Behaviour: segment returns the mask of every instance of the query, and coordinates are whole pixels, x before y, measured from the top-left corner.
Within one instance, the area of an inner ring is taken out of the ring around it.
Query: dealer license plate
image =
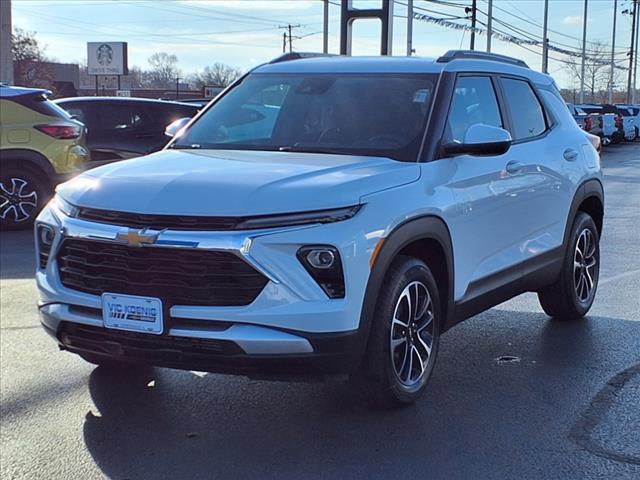
[[[102,296],[102,309],[104,326],[108,328],[155,334],[162,334],[163,330],[163,326],[162,303],[160,299],[152,297],[145,297],[111,293],[104,293]]]

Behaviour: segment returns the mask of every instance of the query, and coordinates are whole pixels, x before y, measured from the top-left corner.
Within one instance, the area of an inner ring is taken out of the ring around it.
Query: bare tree
[[[603,103],[607,101],[611,69],[610,62],[610,47],[598,39],[591,42],[589,51],[587,53],[585,64],[585,75],[584,82],[585,92],[592,102],[599,103]],[[581,57],[566,56],[566,63],[572,78],[575,89],[579,89],[581,77]],[[619,82],[621,70],[614,68],[614,86]]]
[[[151,67],[151,69],[148,73],[149,81],[151,87],[160,88],[171,88],[175,83],[177,78],[181,76],[181,71],[177,68],[178,60],[176,55],[165,53],[167,52],[159,52],[154,54],[147,60]]]
[[[11,47],[14,70],[14,83],[17,85],[53,89],[53,74],[48,65],[42,62],[46,61],[44,53],[45,47],[42,47],[37,40],[35,32],[28,32],[19,28],[15,28],[12,37],[12,43]]]
[[[208,86],[212,86],[225,87],[242,75],[242,71],[240,69],[221,63],[217,62],[212,65],[205,66],[202,72],[198,72],[190,77],[190,82],[198,89]]]

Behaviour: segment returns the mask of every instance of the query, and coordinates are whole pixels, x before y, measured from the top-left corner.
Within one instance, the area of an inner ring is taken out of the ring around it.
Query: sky
[[[283,25],[300,25],[294,29],[294,51],[322,51],[323,2],[319,0],[12,0],[13,26],[36,32],[39,42],[46,46],[45,55],[62,62],[86,62],[86,42],[113,41],[128,41],[129,66],[148,67],[147,58],[154,53],[162,51],[177,55],[180,68],[185,75],[199,70],[218,61],[244,70],[282,54]],[[542,38],[544,0],[493,0],[494,28],[521,37]],[[570,50],[580,51],[584,0],[549,0],[549,44]],[[414,19],[413,46],[418,56],[436,57],[448,50],[469,47],[470,33]],[[588,0],[587,27],[587,50],[595,48],[592,42],[601,41],[611,51],[614,0]],[[354,25],[353,55],[375,55],[379,53],[379,23],[375,20],[359,20]],[[415,12],[441,18],[465,16],[463,6],[471,4],[471,0],[414,0]],[[620,13],[631,6],[631,0],[617,0],[618,6],[615,59],[624,66],[631,36],[631,16]],[[533,46],[521,46],[493,38],[492,51],[524,59],[532,68],[541,69],[541,48]],[[407,0],[397,0],[394,5],[393,50],[394,55],[404,55],[406,51]],[[562,53],[550,52],[549,71],[560,86],[569,88],[575,85],[575,80],[566,67],[566,58]],[[339,53],[340,0],[330,0],[329,15],[329,53]],[[478,21],[486,24],[487,0],[478,0]],[[379,5],[382,0],[354,0],[353,5],[357,8]],[[486,35],[477,35],[475,48],[485,50]],[[455,23],[468,24],[468,20],[454,19]]]

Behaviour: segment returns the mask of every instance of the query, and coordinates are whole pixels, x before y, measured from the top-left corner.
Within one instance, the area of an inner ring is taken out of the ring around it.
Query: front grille
[[[160,298],[166,308],[174,305],[240,306],[251,304],[269,280],[251,266],[233,253],[202,250],[156,247],[133,247],[109,242],[75,239],[64,239],[57,255],[58,269],[62,283],[65,287],[95,295],[107,292],[154,297]]]
[[[78,214],[78,218],[94,222],[101,223],[111,224],[133,228],[147,228],[157,230],[169,229],[176,230],[182,230],[225,231],[237,229],[237,226],[246,219],[239,217],[211,217],[145,214],[133,213],[86,208],[80,208]]]

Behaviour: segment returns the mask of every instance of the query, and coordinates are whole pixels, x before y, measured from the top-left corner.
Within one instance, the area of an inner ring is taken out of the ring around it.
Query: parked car
[[[640,137],[640,104],[635,104],[631,105],[616,105],[622,109],[625,109],[629,111],[629,115],[634,118],[634,124],[636,132],[636,139]]]
[[[433,370],[441,335],[455,324],[523,292],[537,292],[543,310],[556,320],[581,319],[591,308],[598,284],[604,199],[597,138],[587,135],[576,126],[551,77],[528,68],[523,61],[500,55],[453,50],[438,59],[391,57],[331,57],[303,58],[290,54],[258,67],[216,99],[162,151],[131,162],[102,166],[64,184],[37,222],[38,241],[37,270],[42,324],[61,348],[78,354],[90,362],[129,369],[135,363],[264,377],[343,374],[354,377],[385,405],[413,403],[426,387]]]
[[[169,139],[164,135],[165,127],[177,119],[183,117],[193,117],[202,107],[197,104],[189,104],[167,101],[138,98],[108,97],[74,97],[56,100],[56,103],[88,127],[87,143],[91,153],[92,166],[109,162],[148,154],[162,149]]]
[[[5,229],[14,229],[31,225],[40,210],[52,194],[54,186],[80,172],[89,158],[88,151],[85,147],[85,126],[74,120],[62,109],[49,100],[50,91],[44,90],[0,85],[0,228]]]
[[[597,117],[597,122],[598,128],[595,132],[591,132],[601,137],[604,146],[612,143],[620,143],[624,138],[624,134],[620,120],[615,113],[603,111],[603,107],[600,105],[581,104],[576,106],[596,119]]]
[[[620,135],[625,141],[634,142],[637,136],[635,128],[635,119],[628,109],[619,107],[615,105],[605,104],[602,105],[603,113],[609,113],[615,115],[615,123],[618,129]]]

